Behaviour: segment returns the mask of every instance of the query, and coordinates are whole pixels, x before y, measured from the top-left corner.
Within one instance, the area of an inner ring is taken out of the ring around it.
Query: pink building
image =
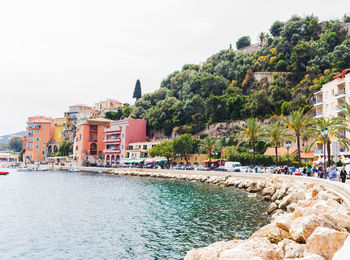
[[[119,166],[120,162],[124,160],[126,154],[126,150],[128,150],[129,143],[138,142],[144,142],[146,139],[146,125],[147,121],[143,119],[126,119],[122,120],[111,122],[110,127],[104,130],[105,138],[104,140],[105,144],[105,151],[104,149],[105,157],[105,165]]]

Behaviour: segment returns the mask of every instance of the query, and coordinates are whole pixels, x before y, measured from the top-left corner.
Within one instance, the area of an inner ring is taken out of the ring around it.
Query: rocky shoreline
[[[350,203],[348,190],[341,195],[333,186],[343,188],[340,183],[333,183],[319,179],[265,174],[225,174],[210,172],[195,172],[160,170],[126,169],[99,169],[101,172],[124,176],[131,176],[163,178],[209,183],[225,186],[230,186],[244,190],[251,196],[261,195],[263,199],[271,202],[267,210],[271,217],[271,223],[262,227],[254,233],[246,240],[236,240],[217,242],[203,248],[194,249],[186,253],[185,260],[224,259],[333,259],[349,259],[350,238],[348,239],[350,228]],[[87,171],[96,171],[96,167]]]

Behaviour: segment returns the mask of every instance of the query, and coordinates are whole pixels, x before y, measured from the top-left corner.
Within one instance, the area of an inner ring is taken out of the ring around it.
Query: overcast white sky
[[[271,24],[276,20],[286,20],[295,14],[303,16],[310,14],[318,16],[321,20],[342,17],[349,5],[349,1],[302,0],[287,1],[277,0],[232,1],[226,0],[149,0],[145,1],[87,0],[62,0],[58,1],[46,0],[13,0],[0,2],[0,86],[1,92],[0,109],[2,116],[0,135],[8,134],[25,129],[26,117],[33,115],[43,115],[55,117],[61,117],[71,104],[83,103],[89,105],[107,98],[114,98],[124,102],[133,102],[132,95],[136,80],[140,79],[143,93],[151,92],[159,88],[161,80],[184,64],[189,63],[197,64],[218,51],[227,48],[231,42],[234,47],[236,41],[240,36],[249,35],[254,43],[260,31],[267,32]]]

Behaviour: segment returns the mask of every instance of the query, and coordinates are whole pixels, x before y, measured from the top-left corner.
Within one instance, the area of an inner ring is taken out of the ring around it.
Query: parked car
[[[240,162],[225,162],[225,166],[223,167],[227,170],[225,171],[229,171],[240,172],[242,168],[242,166]]]
[[[153,164],[147,164],[143,167],[147,169],[152,169],[153,168]]]
[[[199,165],[196,169],[196,170],[201,171],[208,171],[211,170],[207,167],[202,165]]]
[[[225,167],[226,166],[220,166],[216,168],[215,167],[215,171],[227,171]]]
[[[185,169],[186,170],[193,170],[196,168],[194,166],[188,165],[190,166],[186,166]]]

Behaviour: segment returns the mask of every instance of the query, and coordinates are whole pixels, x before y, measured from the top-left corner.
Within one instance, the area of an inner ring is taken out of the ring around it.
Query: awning
[[[162,159],[158,160],[153,161],[156,163],[167,162],[167,159]]]

